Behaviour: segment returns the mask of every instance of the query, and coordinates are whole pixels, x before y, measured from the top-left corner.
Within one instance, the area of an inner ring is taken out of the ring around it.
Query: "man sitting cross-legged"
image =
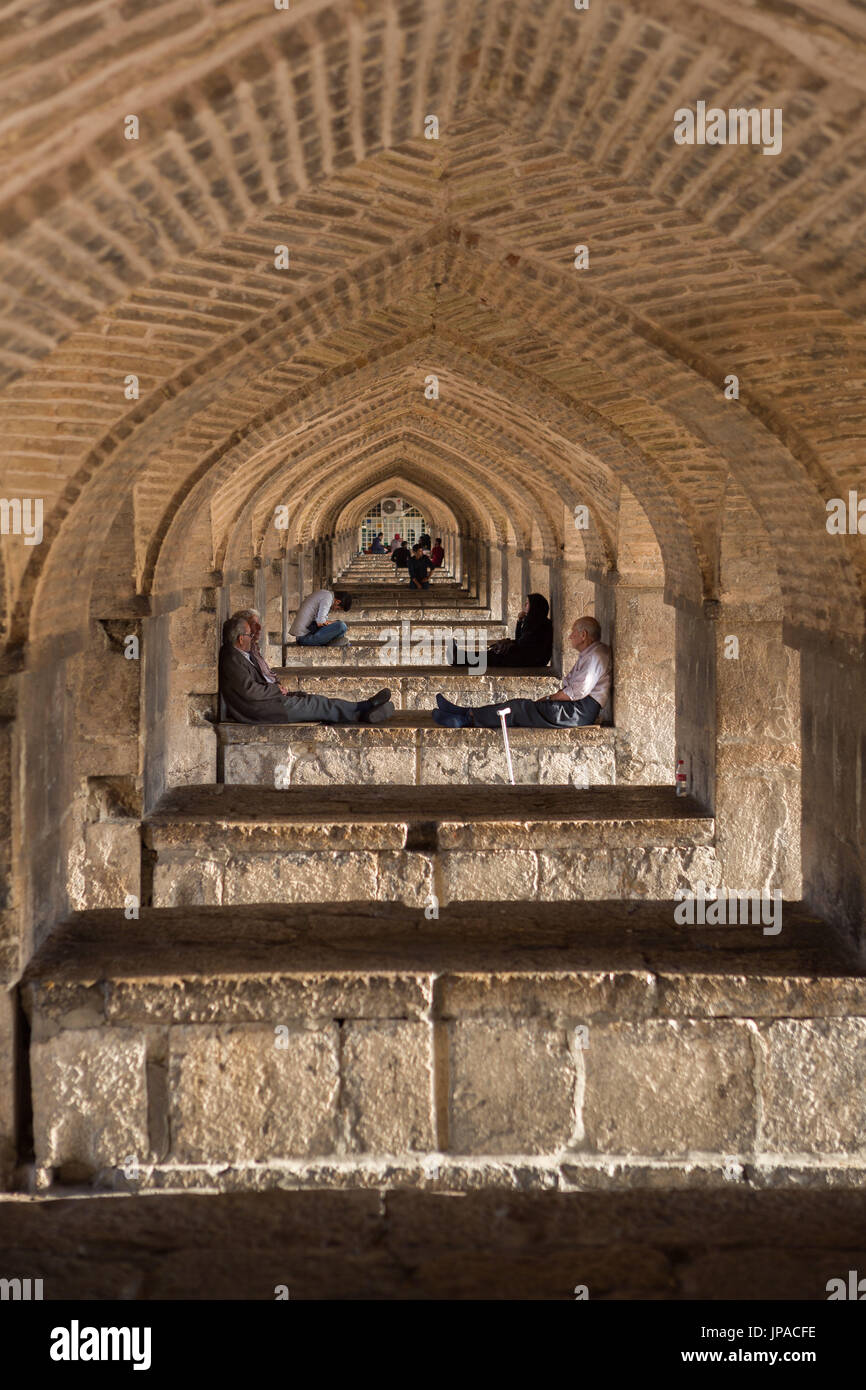
[[[297,692],[283,695],[278,684],[268,682],[251,658],[250,649],[253,636],[248,619],[238,616],[227,620],[223,628],[223,642],[219,659],[219,686],[227,720],[242,723],[289,723],[312,722],[339,723],[382,723],[394,714],[394,705],[390,701],[390,691],[384,688],[368,700],[356,702]]]
[[[335,592],[325,589],[313,592],[302,600],[288,633],[295,637],[298,645],[316,646],[329,644],[346,645],[347,625],[341,620],[328,621],[330,612],[339,610],[346,612],[351,608],[352,596],[346,591]]]
[[[541,700],[518,699],[472,708],[455,705],[440,694],[436,696],[438,708],[432,712],[434,722],[443,727],[500,727],[499,710],[507,708],[511,710],[505,721],[509,727],[572,727],[592,724],[607,701],[610,688],[611,653],[609,646],[600,642],[600,627],[595,618],[588,616],[577,619],[570,634],[570,644],[578,653],[578,659],[564,680],[562,689]]]

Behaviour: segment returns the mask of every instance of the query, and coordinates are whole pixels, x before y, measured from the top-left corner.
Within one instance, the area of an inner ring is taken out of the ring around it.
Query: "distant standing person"
[[[444,550],[441,537],[437,537],[435,544],[432,549],[430,557],[434,568],[438,568],[442,566],[444,559]]]
[[[329,614],[333,611],[349,612],[352,602],[351,595],[344,591],[335,592],[321,588],[303,600],[289,629],[290,635],[294,636],[299,645],[310,646],[328,645],[344,637],[347,631],[347,625],[340,620],[328,621]]]

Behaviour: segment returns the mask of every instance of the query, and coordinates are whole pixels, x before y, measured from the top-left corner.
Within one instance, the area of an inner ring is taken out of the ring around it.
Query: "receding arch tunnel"
[[[820,928],[814,953],[789,957],[798,980],[866,950],[866,518],[862,149],[865,122],[862,20],[845,0],[810,6],[632,0],[575,10],[548,0],[312,0],[278,12],[250,0],[176,10],[159,0],[146,9],[98,7],[79,33],[75,7],[51,17],[30,63],[20,62],[25,33],[0,35],[0,132],[2,523],[0,542],[0,762],[6,782],[0,944],[12,1018],[22,976],[77,924],[67,955],[88,962],[90,912],[115,914],[135,953],[137,912],[267,908],[316,902],[339,915],[353,901],[394,915],[477,900],[504,941],[506,901],[565,950],[549,906],[651,913],[698,880],[780,894]],[[487,643],[506,640],[530,591],[549,598],[554,654],[541,672],[484,675],[489,699],[524,699],[567,679],[574,619],[594,615],[613,654],[612,696],[600,723],[561,743],[515,742],[515,789],[495,741],[448,739],[424,714],[449,671],[383,670],[372,647],[410,601],[385,562],[358,554],[359,526],[384,497],[403,497],[444,537],[443,568],[412,612],[412,622],[475,624]],[[317,731],[275,753],[279,731],[251,750],[219,720],[218,665],[223,620],[250,608],[262,616],[262,654],[282,679],[352,700],[388,684],[400,705],[392,738]],[[784,154],[675,143],[672,113],[699,97],[784,111]],[[35,1163],[46,1182],[111,1166],[99,1149],[39,1151],[65,1082],[40,1018],[33,987]],[[316,832],[275,820],[261,862],[230,872],[237,845],[266,832],[232,807],[231,759],[270,794],[307,788]],[[352,594],[347,648],[300,661],[291,627],[306,594],[343,587]],[[410,1153],[493,1153],[445,1101],[437,1041],[434,1116],[386,1132]],[[128,1041],[148,1075],[135,1092],[153,1165],[236,1161],[205,1141],[166,1158],[152,1135],[162,1034]],[[365,1132],[361,1107],[298,1139],[302,1153],[360,1152]],[[828,1146],[864,1161],[864,1139],[828,1128],[779,1145],[807,1167]],[[385,828],[347,831],[345,806],[368,790],[396,797]],[[534,1079],[536,1022],[559,1009],[540,995],[507,1045]],[[13,498],[41,500],[43,538],[28,546],[9,521]],[[22,1182],[21,1115],[0,1111],[9,1169]],[[526,785],[563,797],[540,830],[522,801]],[[506,1115],[501,1132],[536,1155],[556,1149],[551,1128],[514,1134]],[[685,1120],[688,1153],[724,1144]],[[406,1002],[389,1000],[388,1027],[419,1022]],[[677,768],[687,768],[690,821],[673,797]],[[373,1071],[377,1064],[348,1030],[339,1046]],[[757,1036],[777,997],[738,1019]],[[848,526],[827,526],[830,500],[844,500]],[[705,998],[687,1025],[717,1026]],[[307,1071],[330,1068],[330,1033]],[[488,801],[511,830],[489,829]],[[495,1030],[480,1003],[472,1027]],[[122,134],[134,108],[139,139]]]

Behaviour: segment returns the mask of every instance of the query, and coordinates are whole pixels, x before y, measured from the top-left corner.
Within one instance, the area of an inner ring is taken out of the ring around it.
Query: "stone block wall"
[[[594,1184],[609,1166],[665,1165],[671,1182],[733,1163],[819,1170],[866,1162],[866,994],[848,992],[848,1016],[840,1016],[829,981],[804,983],[788,1015],[774,1013],[760,981],[740,982],[723,1004],[695,978],[636,969],[568,974],[421,972],[292,975],[247,983],[225,980],[171,982],[120,980],[95,993],[83,985],[49,992],[31,984],[26,995],[34,1026],[32,1055],[37,1164],[71,1180],[116,1181],[131,1157],[139,1164],[138,1181],[156,1186],[190,1186],[203,1179],[255,1184],[280,1170],[312,1182],[317,1165],[362,1183],[364,1166],[388,1158],[392,1175],[415,1164],[470,1159],[483,1166],[547,1163],[547,1180]]]

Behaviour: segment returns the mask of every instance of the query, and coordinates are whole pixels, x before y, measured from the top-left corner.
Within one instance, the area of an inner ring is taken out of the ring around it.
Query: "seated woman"
[[[534,593],[525,597],[524,605],[518,617],[514,639],[503,639],[491,645],[487,653],[487,667],[544,667],[550,663],[553,646],[553,624],[549,617],[549,602],[542,594]],[[466,655],[462,648],[453,643],[452,665],[466,665]]]

